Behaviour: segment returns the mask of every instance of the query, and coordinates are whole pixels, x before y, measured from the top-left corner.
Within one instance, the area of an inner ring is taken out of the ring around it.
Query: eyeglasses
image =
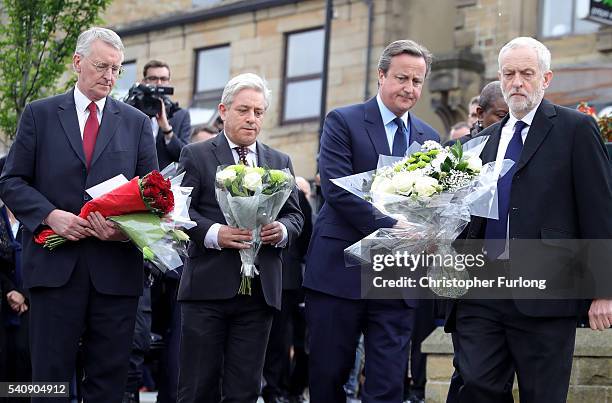
[[[110,68],[113,76],[117,77],[121,76],[124,70],[122,65],[111,65],[106,63],[96,62],[93,61],[88,59],[90,62],[95,68],[98,73],[105,73]]]
[[[170,78],[168,77],[148,76],[143,79],[147,82],[155,82],[168,83],[170,80]]]

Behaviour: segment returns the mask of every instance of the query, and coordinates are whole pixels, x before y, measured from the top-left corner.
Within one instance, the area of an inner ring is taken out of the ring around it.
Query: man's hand
[[[69,212],[57,209],[55,209],[46,217],[46,224],[57,234],[71,241],[77,241],[91,235],[90,231],[91,225],[88,221],[77,216]]]
[[[100,213],[96,211],[89,214],[88,217],[89,224],[91,224],[90,235],[104,241],[124,241],[128,239],[122,231],[118,228],[116,224],[112,222],[105,219]]]
[[[277,221],[275,221],[262,227],[260,235],[263,244],[272,244],[274,245],[282,241],[283,236],[283,232],[280,223]]]
[[[606,299],[596,299],[592,301],[588,314],[590,326],[592,330],[604,330],[610,328],[612,324],[612,300]]]
[[[12,310],[16,312],[20,315],[28,310],[28,306],[25,302],[25,298],[22,294],[14,290],[7,293],[6,297],[9,304]]]
[[[161,107],[161,111],[156,116],[157,121],[160,129],[162,132],[166,132],[172,128],[168,121],[165,108],[165,104],[163,100],[161,99],[160,98]],[[170,139],[173,135],[173,133],[171,132],[168,134],[163,133],[166,138],[166,139]]]
[[[251,247],[250,243],[246,243],[252,241],[252,236],[250,230],[241,229],[225,225],[221,225],[218,232],[218,237],[217,239],[218,245],[222,248],[247,249]]]

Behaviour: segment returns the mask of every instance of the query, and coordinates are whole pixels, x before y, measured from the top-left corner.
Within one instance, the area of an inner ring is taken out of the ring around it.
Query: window
[[[540,35],[543,37],[555,37],[569,35],[586,34],[598,31],[599,24],[590,21],[584,20],[579,17],[588,14],[589,0],[540,0],[541,13],[540,28]]]
[[[118,78],[113,89],[111,96],[116,99],[122,100],[127,94],[132,85],[137,81],[136,76],[137,78],[136,61],[123,62],[123,71],[122,75]]]
[[[302,121],[317,120],[320,114],[320,108],[322,85],[323,62],[324,30],[320,28],[312,30],[290,33],[286,34],[286,49],[283,96],[282,123],[290,123]]]
[[[192,6],[195,7],[210,7],[222,2],[222,0],[192,0]]]
[[[223,89],[230,77],[230,46],[222,46],[219,47],[196,50],[196,63],[195,84],[193,104],[195,107],[204,108],[215,109],[220,102]]]

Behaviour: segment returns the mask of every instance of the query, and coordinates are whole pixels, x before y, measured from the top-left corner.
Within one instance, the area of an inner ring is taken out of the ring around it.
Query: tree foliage
[[[60,90],[58,82],[63,73],[67,71],[79,33],[99,22],[98,16],[112,0],[1,0],[0,25],[0,129],[5,135],[5,141],[13,138],[16,132],[17,123],[26,104],[34,100],[55,94]],[[71,85],[74,81],[63,83],[65,87]]]

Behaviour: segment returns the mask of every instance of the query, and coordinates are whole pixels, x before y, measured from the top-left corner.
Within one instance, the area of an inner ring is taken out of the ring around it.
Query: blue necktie
[[[392,147],[392,156],[404,157],[406,152],[407,147],[406,132],[406,128],[402,119],[397,117],[392,121],[397,125],[397,129],[394,136]]]
[[[521,132],[528,125],[524,122],[520,120],[516,122],[513,136],[508,145],[504,159],[509,159],[515,162],[511,169],[502,177],[498,181],[497,189],[498,195],[498,206],[499,220],[487,219],[486,225],[484,249],[489,259],[494,260],[502,254],[505,248],[507,233],[508,218],[512,180],[523,148],[523,144]]]

